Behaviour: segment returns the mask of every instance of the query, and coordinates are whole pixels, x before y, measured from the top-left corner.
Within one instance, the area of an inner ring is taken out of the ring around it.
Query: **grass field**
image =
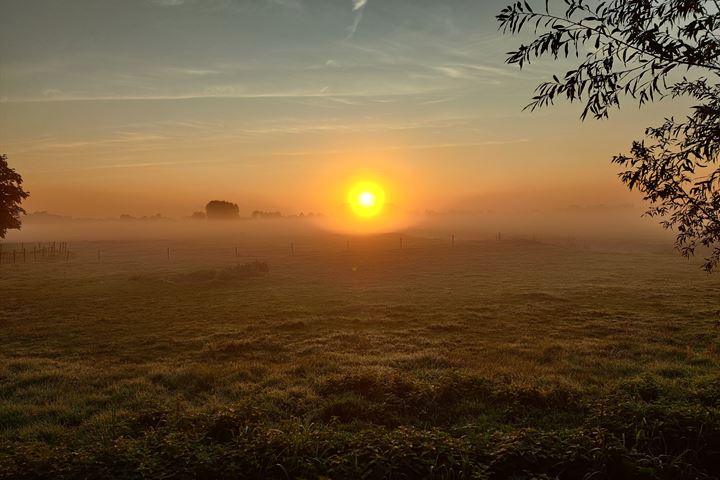
[[[652,478],[675,479],[718,478],[720,465],[720,278],[702,273],[696,264],[671,255],[644,253],[607,253],[528,242],[460,242],[453,248],[436,241],[408,238],[402,250],[390,238],[357,240],[349,248],[335,239],[312,249],[297,246],[294,256],[262,241],[239,258],[219,248],[174,244],[168,261],[164,244],[131,242],[74,245],[71,260],[0,266],[0,478],[7,478],[518,478]],[[268,264],[269,272],[232,266],[257,260]]]

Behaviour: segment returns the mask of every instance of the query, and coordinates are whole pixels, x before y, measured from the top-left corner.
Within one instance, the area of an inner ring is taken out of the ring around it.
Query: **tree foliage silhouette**
[[[606,118],[612,108],[619,108],[622,97],[630,97],[642,105],[664,98],[689,98],[694,105],[686,118],[679,120],[669,116],[657,127],[646,128],[646,139],[633,142],[629,153],[614,156],[612,161],[624,168],[619,177],[630,189],[637,189],[650,204],[645,215],[661,218],[661,226],[677,231],[676,247],[686,258],[694,255],[697,247],[703,245],[711,250],[702,267],[710,273],[720,265],[720,84],[720,0],[563,0],[562,13],[554,13],[549,1],[536,9],[526,1],[516,2],[503,9],[497,17],[503,33],[518,34],[529,31],[534,39],[508,54],[507,62],[521,67],[540,57],[577,59],[574,68],[539,85],[527,109],[533,110],[553,104],[558,99],[585,103],[580,117]]]
[[[206,217],[211,220],[218,219],[235,219],[239,218],[239,209],[238,205],[230,202],[219,200],[212,200],[206,206]]]
[[[7,160],[7,156],[3,154],[0,157],[0,238],[5,238],[8,229],[21,229],[21,224],[20,215],[26,212],[20,205],[29,195],[22,187],[23,180],[21,176],[13,169],[9,167]]]

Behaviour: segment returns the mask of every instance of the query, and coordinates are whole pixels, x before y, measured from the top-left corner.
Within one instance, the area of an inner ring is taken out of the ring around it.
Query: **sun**
[[[377,184],[373,182],[359,182],[352,187],[348,193],[348,202],[353,211],[357,216],[365,218],[374,217],[381,213],[385,204],[385,194],[382,188]]]

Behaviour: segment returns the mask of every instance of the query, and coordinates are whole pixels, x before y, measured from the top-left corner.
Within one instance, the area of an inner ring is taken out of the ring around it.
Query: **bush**
[[[269,267],[266,262],[256,261],[252,262],[219,269],[201,269],[192,271],[174,276],[170,283],[179,284],[198,284],[229,281],[241,280],[260,277],[268,275],[269,271]]]

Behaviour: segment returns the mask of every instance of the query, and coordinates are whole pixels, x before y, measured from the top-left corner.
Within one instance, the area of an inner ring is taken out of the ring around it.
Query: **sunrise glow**
[[[382,212],[385,202],[385,194],[382,188],[377,184],[373,182],[361,182],[354,185],[348,193],[348,202],[354,214],[359,217],[366,218],[374,217],[378,215]]]

